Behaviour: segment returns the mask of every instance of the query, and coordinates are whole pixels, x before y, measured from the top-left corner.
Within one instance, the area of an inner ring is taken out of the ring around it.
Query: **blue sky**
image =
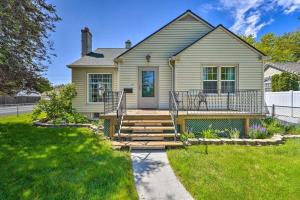
[[[211,1],[195,0],[100,0],[47,0],[56,6],[58,14],[62,19],[57,25],[56,32],[51,34],[51,38],[54,42],[55,52],[57,56],[52,58],[52,64],[50,64],[46,75],[53,84],[69,83],[71,79],[71,71],[66,66],[80,57],[81,46],[80,41],[80,30],[85,26],[89,28],[93,35],[93,49],[100,47],[124,47],[124,43],[128,38],[135,44],[149,35],[188,9],[190,9],[194,12],[214,25],[222,24],[237,34],[254,34],[258,39],[262,35],[269,32],[273,32],[279,35],[291,31],[300,30],[300,20],[296,19],[300,16],[300,0],[215,0]]]

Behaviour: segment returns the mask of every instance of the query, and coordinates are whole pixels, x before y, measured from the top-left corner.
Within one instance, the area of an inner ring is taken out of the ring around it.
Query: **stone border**
[[[45,127],[52,128],[56,128],[73,127],[85,127],[90,129],[95,132],[100,132],[98,131],[103,130],[103,126],[102,125],[98,127],[96,125],[90,124],[61,124],[44,123],[37,121],[33,123],[34,126]]]
[[[272,145],[276,145],[281,144],[283,143],[285,139],[294,138],[300,138],[300,135],[281,135],[277,134],[272,137],[273,138],[265,139],[231,139],[223,138],[217,139],[191,138],[188,139],[187,142],[188,145],[207,144],[212,144],[219,145],[223,144],[240,145],[249,145],[253,146],[260,145],[258,146]]]

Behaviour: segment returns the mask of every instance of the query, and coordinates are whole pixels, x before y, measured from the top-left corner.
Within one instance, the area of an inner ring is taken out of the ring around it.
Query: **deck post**
[[[116,122],[115,118],[111,118],[110,121],[109,133],[109,137],[112,138],[114,137],[115,129]]]
[[[249,136],[249,126],[250,122],[249,117],[246,117],[244,120],[244,136],[247,137]]]

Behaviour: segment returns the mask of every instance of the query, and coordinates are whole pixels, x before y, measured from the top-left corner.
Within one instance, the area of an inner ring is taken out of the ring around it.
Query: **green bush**
[[[240,131],[239,130],[235,128],[232,128],[228,130],[229,134],[229,137],[233,139],[236,139],[240,137]]]
[[[46,119],[46,121],[54,121],[52,122],[56,124],[67,123],[83,123],[88,122],[88,121],[87,117],[77,112],[76,111],[76,110],[72,108],[72,100],[76,95],[76,90],[74,85],[73,84],[69,84],[56,90],[54,90],[48,93],[49,99],[50,100],[40,100],[38,104],[34,110],[32,116],[34,120],[38,119],[44,112]]]
[[[288,134],[300,134],[300,125],[286,125],[285,128],[285,133]]]
[[[284,91],[295,90],[295,91],[299,90],[299,85],[298,80],[299,82],[299,77],[295,74],[290,73],[286,72],[284,72],[280,74],[276,74],[272,76],[272,91],[275,92],[280,91]]]
[[[267,129],[268,133],[274,135],[272,134],[281,133],[285,132],[285,127],[279,120],[269,117],[270,118],[266,118],[262,120],[261,121],[262,125]]]
[[[190,138],[195,138],[195,135],[192,133],[183,133],[181,134],[180,135],[180,140],[182,141],[186,141]]]
[[[207,139],[212,138],[216,138],[220,137],[218,135],[218,131],[213,129],[212,128],[211,124],[208,129],[204,130],[201,132],[200,133],[200,137],[203,138],[209,138]]]

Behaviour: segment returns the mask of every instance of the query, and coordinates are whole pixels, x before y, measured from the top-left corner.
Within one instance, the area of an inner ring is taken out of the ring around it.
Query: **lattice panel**
[[[256,124],[261,125],[261,120],[259,119],[250,119],[249,124],[250,127]]]
[[[242,136],[244,133],[244,124],[242,119],[189,119],[187,120],[186,121],[186,129],[188,130],[182,130],[185,131],[190,130],[190,132],[197,133],[202,131],[208,129],[210,125],[211,125],[213,129],[222,130],[230,128],[235,128],[239,130]]]
[[[109,136],[110,128],[110,120],[108,119],[104,119],[104,134],[105,136]]]

